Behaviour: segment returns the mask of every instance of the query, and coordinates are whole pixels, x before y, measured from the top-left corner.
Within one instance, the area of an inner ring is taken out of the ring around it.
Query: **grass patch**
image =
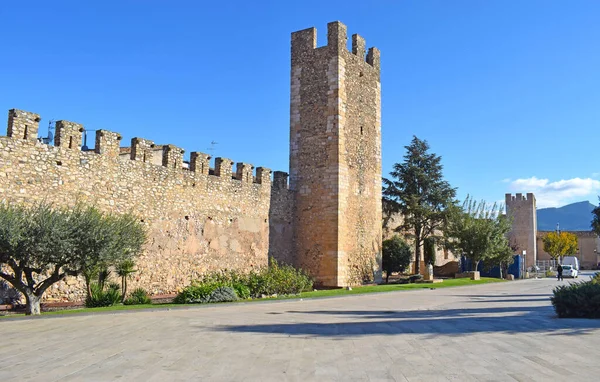
[[[401,284],[385,284],[372,286],[356,287],[351,290],[341,289],[323,290],[314,292],[307,292],[301,293],[300,298],[310,298],[336,296],[350,295],[354,294],[373,293],[387,292],[420,289],[434,289],[452,287],[474,285],[498,282],[503,282],[504,280],[493,278],[482,278],[479,280],[471,280],[467,278],[463,278],[459,279],[447,279],[440,283],[433,284],[429,283]]]
[[[435,284],[422,283],[416,284],[387,284],[370,286],[356,287],[351,290],[341,289],[322,290],[302,293],[298,296],[286,296],[269,299],[240,300],[237,302],[250,302],[274,300],[283,300],[305,298],[314,298],[351,295],[358,294],[389,292],[406,290],[425,289],[433,289],[475,285],[500,282],[505,281],[500,279],[490,278],[481,278],[481,280],[471,280],[466,277],[461,279],[446,279],[444,282]],[[48,312],[43,312],[42,316],[75,314],[86,313],[97,313],[115,311],[123,311],[147,309],[165,309],[177,307],[180,308],[191,308],[199,306],[194,304],[172,304],[167,303],[163,304],[125,305],[117,305],[106,307],[71,309],[60,310]],[[0,319],[6,317],[24,317],[24,314],[12,314],[4,316],[0,315]]]

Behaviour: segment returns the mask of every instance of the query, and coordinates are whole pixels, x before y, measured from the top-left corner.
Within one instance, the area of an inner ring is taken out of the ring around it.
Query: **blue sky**
[[[556,206],[585,199],[597,204],[600,191],[600,21],[600,1],[561,1],[537,0],[467,1],[279,1],[231,2],[105,0],[101,2],[63,1],[11,1],[3,4],[0,31],[2,42],[0,109],[18,108],[39,113],[42,117],[40,132],[45,133],[49,119],[64,119],[82,123],[90,130],[102,128],[120,132],[127,143],[134,135],[154,140],[157,144],[172,143],[189,151],[204,151],[216,140],[214,155],[288,171],[290,32],[316,26],[319,46],[326,42],[326,23],[337,19],[347,24],[349,33],[359,33],[382,52],[382,124],[384,177],[401,158],[413,134],[429,141],[433,151],[443,157],[445,175],[463,199],[468,193],[477,199],[502,200],[505,192],[535,192],[539,207]]]

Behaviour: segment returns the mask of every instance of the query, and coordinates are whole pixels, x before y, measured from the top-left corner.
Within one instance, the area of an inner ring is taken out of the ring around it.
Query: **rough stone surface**
[[[600,320],[556,319],[549,299],[556,280],[543,279],[508,282],[465,287],[359,295],[349,297],[205,306],[196,308],[88,315],[51,316],[41,319],[1,319],[0,378],[3,382],[24,381],[191,381],[482,381],[593,381],[598,379],[598,360],[600,356]]]
[[[0,195],[3,200],[30,205],[44,200],[58,205],[88,204],[110,213],[133,212],[148,226],[150,241],[137,263],[138,270],[129,288],[143,287],[151,294],[175,293],[204,272],[221,269],[247,270],[268,264],[268,256],[305,268],[323,285],[342,286],[381,279],[381,103],[379,50],[372,48],[366,52],[364,39],[355,34],[351,53],[346,47],[346,27],[338,21],[328,24],[328,45],[317,49],[315,28],[292,34],[292,57],[290,139],[291,182],[288,187],[286,173],[278,172],[271,183],[270,169],[256,168],[245,162],[234,163],[230,158],[214,158],[214,168],[210,168],[211,156],[194,151],[185,162],[183,149],[172,145],[160,145],[146,138],[132,138],[130,147],[120,147],[121,135],[105,130],[97,130],[94,150],[81,151],[84,128],[82,124],[61,120],[56,123],[55,147],[37,140],[40,115],[15,109],[9,112],[8,137],[0,137]],[[45,301],[80,300],[84,297],[83,280],[80,276],[56,283],[44,295]],[[10,297],[0,291],[0,299]]]
[[[524,249],[526,252],[526,268],[535,265],[537,258],[537,241],[536,243],[537,227],[536,200],[533,193],[527,193],[526,197],[519,193],[515,195],[505,194],[505,204],[508,217],[513,220],[512,227],[509,236],[510,244],[517,248],[516,253],[520,255]]]
[[[310,28],[292,34],[291,104],[290,127],[290,188],[294,193],[294,217],[296,221],[294,237],[296,264],[312,273],[320,285],[341,286],[381,279],[381,100],[379,54],[377,49],[371,48],[365,58],[365,42],[360,36],[355,35],[352,52],[348,51],[346,26],[339,22],[328,23],[327,46],[316,48],[316,28]]]
[[[95,151],[80,151],[82,125],[64,121],[57,122],[57,146],[52,146],[15,136],[13,132],[25,130],[22,126],[30,124],[35,114],[12,110],[9,113],[9,137],[0,137],[0,194],[4,200],[30,205],[42,201],[50,201],[56,205],[71,205],[77,202],[98,207],[104,211],[117,213],[131,212],[140,217],[149,230],[149,241],[143,255],[139,258],[131,289],[143,287],[153,294],[174,293],[203,272],[225,268],[244,270],[267,265],[269,242],[269,214],[271,193],[270,170],[261,168],[261,183],[256,183],[248,168],[244,167],[243,179],[232,179],[230,164],[223,177],[182,169],[182,150],[172,145],[163,146],[162,167],[152,163],[152,142],[141,138],[132,139],[131,160],[119,159],[119,135],[105,130],[97,131]],[[52,286],[45,294],[45,300],[82,300],[84,295],[83,281],[80,277],[67,279]]]

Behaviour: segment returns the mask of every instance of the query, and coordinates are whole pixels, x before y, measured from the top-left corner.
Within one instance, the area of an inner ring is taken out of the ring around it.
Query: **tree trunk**
[[[87,276],[89,275],[84,275],[84,277],[86,285],[86,289],[87,297],[90,298],[91,298],[92,293],[91,288],[91,277]]]
[[[26,315],[40,315],[41,313],[41,303],[40,305],[41,300],[41,296],[37,296],[33,293],[25,293],[26,303]]]
[[[420,274],[420,256],[421,252],[420,243],[421,245],[420,235],[417,234],[415,237],[415,274]]]
[[[480,260],[476,260],[478,261],[472,261],[472,270],[473,272],[477,271]]]
[[[122,303],[124,302],[126,298],[127,286],[127,276],[126,276],[122,278]]]
[[[386,281],[385,281],[387,285],[389,278],[390,272],[386,272]]]

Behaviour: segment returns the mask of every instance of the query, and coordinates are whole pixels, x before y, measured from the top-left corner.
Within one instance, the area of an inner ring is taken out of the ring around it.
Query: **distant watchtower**
[[[376,48],[366,49],[365,39],[356,34],[352,36],[352,52],[347,49],[347,27],[339,22],[330,22],[328,26],[328,41],[326,46],[316,48],[316,28],[311,28],[292,33],[291,64],[290,157],[290,188],[295,194],[295,243],[296,265],[308,270],[320,284],[327,286],[343,286],[381,278],[381,121],[380,54]]]
[[[515,197],[510,194],[506,194],[505,197],[506,210],[508,217],[513,219],[512,228],[509,234],[510,244],[518,247],[516,253],[521,255],[523,250],[526,250],[526,267],[534,266],[537,259],[537,239],[536,241],[537,228],[536,200],[533,193],[527,193],[525,198],[521,193],[517,193]]]

